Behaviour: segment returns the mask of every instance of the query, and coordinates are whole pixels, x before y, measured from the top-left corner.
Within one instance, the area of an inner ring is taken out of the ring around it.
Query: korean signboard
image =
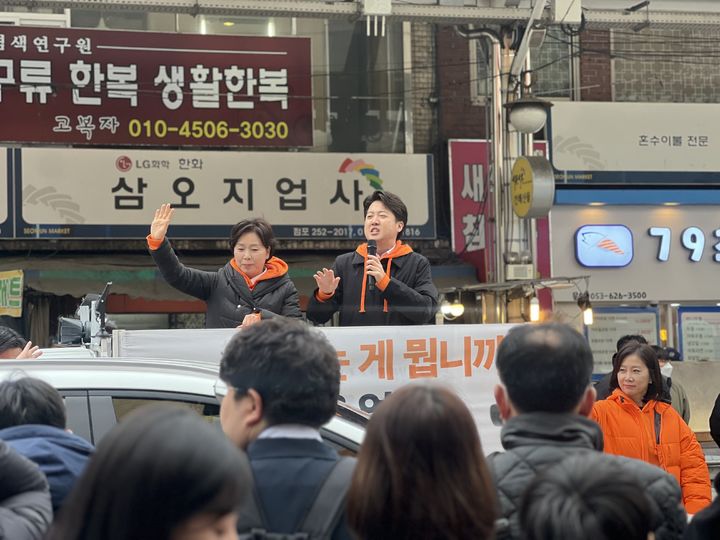
[[[454,252],[478,269],[478,279],[482,282],[490,280],[485,262],[490,260],[492,266],[494,243],[493,244],[494,231],[492,225],[493,207],[492,192],[489,188],[491,156],[491,144],[485,140],[450,140],[448,144],[450,188],[452,245]],[[549,240],[546,235],[547,231],[547,220],[538,220],[538,269],[545,275],[549,275]],[[536,155],[545,156],[546,145],[544,142],[537,142],[534,147]]]
[[[465,402],[471,411],[479,429],[484,451],[488,453],[501,450],[499,438],[500,427],[492,422],[491,407],[494,403],[493,388],[499,381],[495,364],[496,348],[513,325],[461,325],[374,327],[370,336],[367,328],[320,328],[337,351],[341,369],[341,397],[350,405],[371,412],[395,389],[412,382],[437,382],[451,386]],[[225,345],[235,331],[229,329],[207,330],[154,330],[118,331],[113,334],[113,353],[117,356],[145,356],[159,358],[220,358]]]
[[[585,327],[585,332],[594,357],[594,373],[607,373],[612,371],[612,357],[616,350],[617,339],[627,335],[640,335],[646,338],[648,343],[655,344],[659,343],[659,316],[657,308],[631,308],[595,308],[593,325]]]
[[[10,164],[8,157],[8,152],[5,148],[0,148],[0,238],[9,237],[13,236],[12,224],[10,221],[10,202],[12,199],[10,190],[12,173],[8,168]]]
[[[707,119],[717,118],[720,113],[720,104],[666,103],[570,102],[554,102],[549,123],[552,162],[557,182],[602,184],[607,183],[720,183],[720,125]]]
[[[687,307],[683,306],[678,308],[679,330],[679,346],[684,360],[699,361],[720,361],[720,307]]]
[[[408,240],[435,237],[434,205],[432,181],[432,157],[427,155],[185,151],[97,149],[25,149],[13,151],[15,182],[23,199],[16,215],[15,236],[19,238],[143,238],[156,208],[167,201],[177,209],[169,233],[172,238],[226,238],[233,223],[249,217],[262,216],[272,224],[277,237],[332,239],[364,238],[362,200],[378,188],[398,194],[408,207],[409,221],[403,235]]]
[[[23,270],[10,271],[0,272],[0,315],[5,315],[13,317],[22,317],[23,289]]]
[[[2,27],[0,31],[0,108],[4,115],[0,128],[0,141],[19,142],[100,145],[244,146],[283,147],[312,146],[312,100],[309,38],[274,38],[23,27]]]
[[[699,301],[720,300],[720,293],[715,285],[720,267],[720,223],[716,206],[609,206],[598,207],[567,205],[556,205],[551,212],[552,259],[554,275],[571,276],[590,275],[590,300],[602,302]],[[553,295],[557,301],[575,301],[579,291],[556,290]]]

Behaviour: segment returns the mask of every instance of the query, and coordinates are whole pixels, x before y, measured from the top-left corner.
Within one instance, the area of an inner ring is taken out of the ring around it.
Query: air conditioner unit
[[[534,278],[533,264],[508,264],[506,267],[506,281],[519,280],[529,280]]]

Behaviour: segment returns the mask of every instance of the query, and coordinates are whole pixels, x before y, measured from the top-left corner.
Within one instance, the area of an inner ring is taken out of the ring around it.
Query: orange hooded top
[[[273,256],[265,264],[265,271],[253,280],[239,268],[234,258],[229,261],[231,265],[244,279],[249,289],[252,290],[258,282],[282,276],[288,272],[288,266],[283,260]],[[150,234],[146,238],[148,247],[152,250],[157,250],[162,244],[164,240],[155,240]]]
[[[393,259],[406,255],[413,252],[412,248],[396,239],[396,244],[390,251],[380,255],[381,261],[386,260],[385,277],[375,285],[380,291],[384,291],[387,287],[390,281],[391,275],[391,265]],[[367,243],[362,243],[356,248],[356,252],[364,258],[365,262],[363,271],[360,306],[359,312],[365,312],[365,301],[367,281]],[[333,297],[333,294],[325,294],[318,290],[316,294],[317,300],[323,302]],[[383,299],[383,311],[388,312],[388,304],[387,299]]]
[[[681,488],[686,511],[690,514],[694,514],[711,504],[711,488],[709,474],[704,454],[694,433],[670,404],[653,400],[649,401],[641,408],[620,389],[615,389],[611,396],[594,404],[590,417],[598,423],[603,431],[605,452],[642,460],[657,465],[675,477]]]

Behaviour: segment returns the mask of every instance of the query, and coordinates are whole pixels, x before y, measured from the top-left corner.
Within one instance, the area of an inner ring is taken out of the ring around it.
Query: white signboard
[[[703,175],[718,179],[720,168],[720,124],[707,119],[720,117],[720,104],[664,103],[570,102],[554,102],[551,114],[550,136],[552,162],[557,171],[571,171],[556,177],[560,180],[575,181],[609,181],[613,179],[593,172],[602,171],[645,172],[658,171],[669,173],[692,171],[695,178],[702,181]],[[654,175],[654,181],[667,180]]]
[[[617,339],[626,335],[643,335],[651,345],[659,343],[658,327],[659,321],[657,309],[645,309],[621,308],[619,309],[594,309],[594,324],[584,327],[594,358],[594,373],[607,373],[612,371],[612,357],[616,350]]]
[[[717,284],[720,273],[720,216],[716,206],[670,206],[666,207],[632,206],[599,207],[563,205],[554,207],[551,212],[552,268],[553,275],[560,276],[590,275],[589,289],[591,301],[617,303],[663,301],[720,301],[720,288]],[[579,292],[568,289],[554,291],[554,299],[561,301],[575,301]],[[579,261],[592,261],[589,255],[592,250],[603,252],[602,267],[583,266]],[[588,225],[611,225],[607,232],[601,234],[583,235],[584,230],[603,230],[598,227],[588,229]],[[611,258],[618,258],[624,266],[609,266]],[[630,233],[630,241],[613,235],[613,230],[625,236]]]
[[[435,237],[432,177],[432,157],[428,155],[360,154],[334,154],[274,152],[186,151],[112,149],[44,149],[24,148],[22,152],[22,223],[18,224],[17,237],[144,237],[155,209],[167,201],[177,208],[169,234],[174,238],[225,238],[231,225],[244,218],[262,216],[273,225],[277,236],[291,238],[363,238],[363,199],[377,189],[387,190],[400,196],[408,207],[409,221],[404,233],[407,239]]]
[[[492,423],[490,409],[494,403],[493,388],[499,381],[495,366],[495,356],[498,345],[512,325],[490,325],[450,325],[426,326],[321,328],[338,352],[341,368],[341,394],[347,403],[370,413],[392,391],[408,383],[429,380],[447,384],[461,396],[471,411],[479,430],[484,451],[488,453],[501,449],[499,438],[500,427]],[[236,329],[217,330],[156,330],[116,331],[113,335],[113,355],[118,356],[143,356],[157,358],[194,359],[205,358],[212,363],[218,363],[225,345]]]
[[[684,360],[699,361],[715,361],[720,360],[720,309],[710,307],[704,308],[679,308],[678,313],[680,324],[680,347]]]

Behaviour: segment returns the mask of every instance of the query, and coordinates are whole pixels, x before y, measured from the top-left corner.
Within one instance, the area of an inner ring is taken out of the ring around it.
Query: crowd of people
[[[474,420],[464,401],[449,388],[432,384],[412,384],[396,390],[374,410],[357,457],[344,456],[322,439],[320,428],[334,416],[341,386],[338,354],[322,333],[302,322],[297,290],[288,276],[288,265],[276,256],[271,224],[259,218],[240,221],[232,228],[229,242],[232,258],[214,273],[185,267],[178,259],[166,235],[175,210],[164,204],[155,213],[147,243],[154,260],[168,284],[207,302],[207,327],[240,327],[224,349],[214,390],[220,405],[220,430],[191,411],[169,405],[149,405],[127,416],[95,447],[67,430],[63,399],[50,384],[20,374],[0,383],[0,540],[196,540],[265,539],[446,540],[705,539],[720,537],[720,500],[712,502],[710,478],[702,449],[688,424],[690,413],[686,393],[671,377],[676,350],[649,346],[643,336],[625,336],[618,342],[612,371],[593,386],[593,356],[586,339],[572,328],[554,322],[513,327],[498,347],[495,362],[500,383],[494,389],[504,451],[485,456]],[[366,242],[314,274],[317,287],[309,301],[306,318],[320,325],[337,313],[341,325],[401,325],[430,323],[438,304],[428,261],[400,240],[409,216],[399,197],[379,190],[364,200]],[[0,328],[0,358],[37,358],[41,351],[10,329]],[[710,420],[711,432],[720,446],[720,395]]]
[[[609,397],[598,401],[591,380],[594,359],[586,339],[570,327],[554,323],[512,327],[496,352],[499,381],[494,395],[503,424],[501,440],[504,451],[485,456],[473,417],[463,401],[451,389],[435,384],[412,384],[399,388],[380,404],[368,422],[365,439],[356,458],[341,455],[320,436],[320,429],[335,413],[340,387],[340,367],[335,349],[320,332],[300,322],[278,317],[252,324],[233,335],[222,356],[215,392],[220,403],[220,430],[191,411],[171,405],[149,405],[125,417],[95,448],[66,430],[66,416],[59,393],[43,381],[20,375],[0,383],[0,539],[109,540],[352,539],[489,539],[568,540],[577,538],[647,540],[718,538],[720,531],[720,500],[711,503],[709,474],[696,439],[680,416],[662,397],[662,377],[655,349],[636,340],[626,340],[614,358]]]

